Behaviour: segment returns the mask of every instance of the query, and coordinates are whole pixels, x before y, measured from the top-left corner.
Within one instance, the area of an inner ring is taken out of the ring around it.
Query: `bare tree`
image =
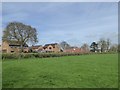
[[[66,41],[62,41],[60,44],[61,48],[64,50],[65,49],[69,49],[71,47]]]
[[[99,46],[101,50],[101,52],[105,52],[106,51],[108,46],[107,45],[107,41],[105,39],[101,38],[98,43]]]
[[[101,50],[101,52],[106,52],[107,51],[108,52],[110,48],[111,42],[111,41],[108,37],[108,39],[101,38],[98,42],[99,47]]]
[[[22,23],[18,22],[10,22],[7,26],[4,31],[3,38],[3,40],[10,41],[18,41],[16,42],[20,43],[21,47],[21,51],[23,52],[23,45],[27,43],[27,42],[36,43],[37,41],[37,33],[36,29],[30,26],[31,25],[26,25]]]
[[[111,52],[118,52],[118,44],[113,44],[112,46],[111,44],[110,51]]]
[[[107,42],[107,51],[109,51],[111,43],[111,41],[108,37],[106,44]]]
[[[85,52],[89,52],[89,45],[86,43],[84,43],[81,47]]]

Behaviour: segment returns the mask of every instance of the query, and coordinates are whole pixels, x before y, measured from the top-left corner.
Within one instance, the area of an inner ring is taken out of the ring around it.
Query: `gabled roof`
[[[52,43],[50,44],[46,44],[43,46],[47,46],[52,45],[53,46],[58,44],[56,43]]]
[[[46,48],[50,45],[53,47],[56,47],[54,46],[59,44],[57,43],[52,43],[50,44],[45,44],[43,48],[45,49]]]
[[[32,49],[39,49],[37,48],[42,47],[42,45],[35,45],[37,46],[32,46]]]
[[[20,47],[22,45],[17,41],[7,41],[9,45],[10,46],[14,46],[12,47],[16,46]],[[27,47],[28,47],[28,45],[26,43],[22,46]]]

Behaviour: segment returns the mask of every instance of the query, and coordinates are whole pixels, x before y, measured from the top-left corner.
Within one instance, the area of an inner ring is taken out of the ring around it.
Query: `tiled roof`
[[[53,43],[51,44],[45,44],[43,48],[45,49],[46,48],[50,45],[54,47],[56,46],[54,45],[59,45],[57,43]]]
[[[37,46],[32,46],[32,49],[39,49],[37,48],[42,47],[42,45],[35,45]]]
[[[21,46],[21,44],[17,41],[8,41],[9,46],[14,46],[12,47],[17,46]],[[26,43],[22,46],[27,47],[28,47],[28,45]]]

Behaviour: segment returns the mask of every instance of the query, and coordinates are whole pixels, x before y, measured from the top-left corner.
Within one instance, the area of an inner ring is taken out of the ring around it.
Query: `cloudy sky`
[[[39,2],[33,3],[28,2],[18,3],[12,2],[8,3],[6,2],[2,3],[2,27],[5,28],[8,23],[14,21],[22,22],[22,23],[30,25],[33,27],[37,28],[39,44],[43,45],[47,43],[52,43],[57,42],[66,41],[72,45],[76,46],[80,46],[84,43],[88,43],[89,44],[94,41],[98,41],[101,38],[110,38],[113,43],[117,43],[118,39],[118,6],[117,2],[108,2],[104,3],[98,2],[73,2],[60,2]]]

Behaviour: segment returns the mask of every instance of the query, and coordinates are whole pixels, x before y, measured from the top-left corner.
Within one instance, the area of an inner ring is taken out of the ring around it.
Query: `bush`
[[[8,53],[4,54],[6,53],[2,54],[2,58],[3,60],[8,59],[15,59],[28,58],[42,58],[55,57],[69,56],[81,55],[92,54],[106,54],[104,53],[70,53],[60,52],[56,53],[52,52],[53,53],[21,53],[15,54],[17,53],[6,54]]]
[[[17,53],[19,54],[14,53],[8,54],[7,53],[5,54],[6,53],[2,54],[2,58],[3,60],[8,59],[14,59],[27,58],[42,58],[55,57],[67,56],[76,55],[81,55],[78,53]]]
[[[19,57],[19,55],[17,54],[2,54],[2,59],[18,59]]]

